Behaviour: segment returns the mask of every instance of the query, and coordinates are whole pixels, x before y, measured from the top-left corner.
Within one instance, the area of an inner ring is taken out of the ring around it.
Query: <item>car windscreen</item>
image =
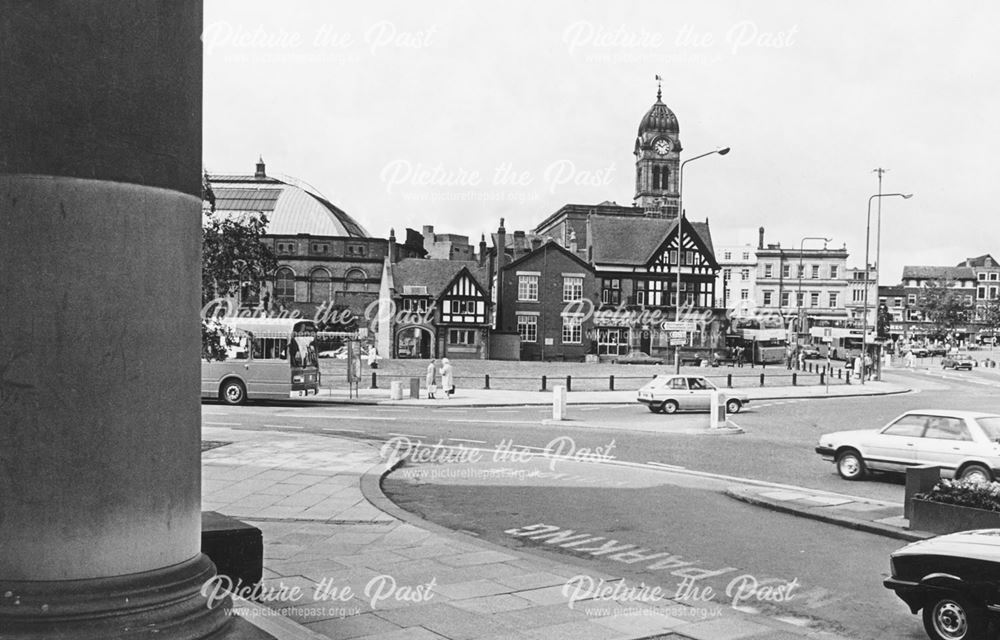
[[[1000,416],[992,416],[977,418],[976,422],[980,425],[984,432],[991,441],[1000,441]]]

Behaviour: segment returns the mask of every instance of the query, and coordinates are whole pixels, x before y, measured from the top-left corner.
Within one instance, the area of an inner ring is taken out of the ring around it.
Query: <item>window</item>
[[[724,260],[728,261],[732,259],[732,255],[730,251],[725,251],[724,254]]]
[[[532,315],[517,315],[517,329],[522,342],[533,343],[537,342],[537,328],[538,316]]]
[[[972,439],[967,427],[962,420],[956,418],[931,416],[927,421],[927,427],[924,437],[948,440],[965,440],[967,441]]]
[[[601,299],[602,303],[618,305],[621,302],[620,297],[620,279],[602,279],[602,292]]]
[[[562,342],[565,344],[580,344],[582,341],[581,318],[577,316],[567,316],[563,317],[562,336]]]
[[[740,294],[740,299],[743,300],[748,300],[749,298],[749,290],[747,289],[741,289]]]
[[[629,329],[625,328],[598,328],[598,355],[623,355],[629,352]]]
[[[726,268],[724,269],[723,270],[723,277],[724,281],[728,281],[731,279],[732,275],[732,269],[730,268]]]
[[[1000,274],[999,274],[995,272],[989,274],[989,280],[992,281],[997,281],[1000,276]]]
[[[274,286],[274,294],[277,301],[285,303],[294,301],[295,284],[293,271],[287,267],[282,267],[276,272]]]
[[[854,289],[852,293],[852,301],[856,303],[863,302],[864,298],[864,289]]]
[[[789,264],[786,264],[782,265],[782,277],[785,278],[789,278],[790,276],[790,266]]]
[[[985,286],[979,286],[977,292],[977,298],[980,299],[985,299],[986,297],[986,292],[987,290]]]
[[[359,244],[348,244],[347,247],[347,254],[350,256],[356,256],[358,257],[366,255],[366,246]]]
[[[772,302],[772,291],[763,291],[763,306],[771,306]]]
[[[538,301],[538,275],[518,275],[518,301]]]
[[[899,308],[903,306],[902,298],[901,297],[897,297],[895,298],[894,299],[894,307]]]
[[[313,253],[326,254],[329,250],[329,245],[325,243],[313,243],[311,248]]]
[[[834,292],[829,293],[829,307],[834,308],[838,307],[838,293]]]
[[[911,305],[915,305],[916,303],[916,295],[914,294],[908,294],[907,299],[907,304]]]
[[[695,264],[695,251],[686,250],[684,253],[684,264],[689,265]]]
[[[805,272],[805,265],[804,265],[800,263],[798,266],[797,271],[797,276],[799,279],[804,278]]]
[[[833,279],[837,279],[838,277],[838,266],[836,265],[830,265],[830,278]]]
[[[820,266],[818,265],[812,265],[811,268],[811,278],[814,279],[818,279],[820,276]]]
[[[333,299],[332,279],[329,271],[324,268],[316,268],[310,274],[309,294],[311,302],[324,302]]]
[[[742,260],[745,261],[749,260],[750,258],[749,252],[743,252],[742,256]]]
[[[803,306],[805,296],[802,292],[796,294],[796,306],[801,307]]]
[[[563,301],[565,302],[581,300],[583,296],[583,277],[563,277]]]
[[[404,312],[413,313],[426,313],[428,306],[428,300],[424,298],[404,298],[402,302],[402,308]]]
[[[296,254],[296,244],[293,242],[276,242],[276,253],[281,254]]]
[[[988,298],[992,300],[997,298],[998,296],[998,287],[994,286],[990,286],[989,289],[989,294]]]
[[[769,263],[764,265],[764,278],[770,278],[772,277],[773,265]]]
[[[448,340],[450,345],[476,345],[476,340],[475,335],[477,331],[470,329],[449,329]]]
[[[790,307],[790,292],[782,292],[781,297],[781,307]]]
[[[687,390],[687,382],[685,378],[678,377],[672,379],[667,387],[674,390]]]
[[[742,281],[746,281],[750,280],[750,270],[746,268],[745,268],[741,270],[741,279]]]
[[[349,270],[345,275],[345,290],[352,292],[362,292],[367,291],[367,274],[361,269],[354,268]]]
[[[820,292],[810,292],[810,306],[815,307],[819,306]]]
[[[926,416],[918,415],[907,415],[902,417],[882,431],[882,435],[887,435],[907,437],[921,437],[923,433],[926,421]]]
[[[978,274],[978,280],[983,281],[985,281],[987,276],[986,277],[986,273],[982,273],[982,272]]]

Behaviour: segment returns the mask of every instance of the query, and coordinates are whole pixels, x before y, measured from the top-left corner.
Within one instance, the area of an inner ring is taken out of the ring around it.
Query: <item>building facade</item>
[[[758,247],[756,251],[757,259],[756,301],[759,309],[779,314],[788,325],[796,326],[799,334],[807,334],[810,326],[823,323],[846,322],[850,319],[846,305],[847,290],[846,265],[848,254],[846,247],[835,249],[828,248],[816,249],[801,247],[785,248],[778,244],[764,244],[764,229],[761,227]]]
[[[845,269],[845,278],[847,282],[847,289],[845,293],[845,306],[849,320],[856,326],[862,326],[865,321],[865,309],[867,300],[867,327],[875,327],[878,304],[878,288],[875,281],[876,273],[873,269],[851,268]]]
[[[724,245],[716,248],[715,252],[720,268],[719,275],[716,282],[716,290],[719,296],[716,305],[725,308],[731,317],[747,317],[752,315],[757,304],[756,295],[757,259],[755,248],[750,244],[744,245]]]
[[[974,308],[978,281],[976,269],[964,265],[955,267],[941,266],[904,266],[901,284],[906,297],[906,305],[904,338],[918,340],[943,338],[938,328],[928,319],[921,306],[927,287],[941,284],[950,287],[970,308]],[[971,317],[969,322],[956,327],[954,333],[962,339],[966,339],[978,333]]]

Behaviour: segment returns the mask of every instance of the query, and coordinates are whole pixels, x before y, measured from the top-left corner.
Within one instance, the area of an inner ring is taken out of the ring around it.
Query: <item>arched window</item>
[[[332,299],[333,295],[331,273],[326,269],[321,267],[315,269],[310,273],[309,286],[309,301],[317,303],[326,302]]]
[[[274,287],[274,296],[276,301],[283,303],[290,303],[294,301],[295,283],[294,273],[289,267],[280,267],[275,274]]]
[[[353,268],[348,270],[345,276],[345,290],[349,292],[362,292],[367,291],[367,275],[362,269]]]
[[[656,190],[660,189],[660,182],[661,168],[655,165],[652,169],[652,177],[653,181],[652,184],[652,189]]]
[[[669,171],[668,167],[664,166],[665,167],[661,167],[660,178],[660,189],[665,190],[669,189],[668,185],[668,181]]]

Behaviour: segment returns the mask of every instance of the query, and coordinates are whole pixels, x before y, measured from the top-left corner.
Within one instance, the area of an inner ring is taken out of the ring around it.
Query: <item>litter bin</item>
[[[402,382],[398,381],[392,381],[390,385],[390,400],[402,400]]]
[[[413,399],[418,399],[420,396],[420,378],[414,377],[409,380],[410,398]]]

